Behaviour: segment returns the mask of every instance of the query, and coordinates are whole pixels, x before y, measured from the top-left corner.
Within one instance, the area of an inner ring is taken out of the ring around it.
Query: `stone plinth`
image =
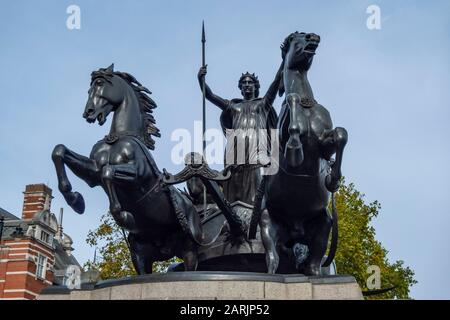
[[[65,287],[57,286],[52,286],[45,288],[38,297],[39,300],[141,300],[150,299],[165,300],[176,299],[195,300],[199,299],[240,300],[280,299],[285,300],[349,299],[358,300],[363,299],[360,287],[352,276],[339,275],[329,276],[308,277],[301,275],[288,275],[241,272],[171,272],[164,274],[156,274],[130,277],[114,280],[102,281],[93,286],[79,290],[69,290]]]

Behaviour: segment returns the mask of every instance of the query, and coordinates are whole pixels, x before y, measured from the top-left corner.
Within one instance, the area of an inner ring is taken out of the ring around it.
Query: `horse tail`
[[[264,175],[258,187],[255,197],[254,207],[253,210],[250,224],[249,229],[249,239],[255,239],[256,237],[257,227],[259,223],[261,217],[262,211],[262,201],[264,196],[266,181],[266,176]]]
[[[326,259],[322,265],[322,267],[327,267],[331,264],[334,259],[337,250],[338,240],[338,218],[335,200],[334,193],[332,193],[332,234],[331,243],[328,255]]]

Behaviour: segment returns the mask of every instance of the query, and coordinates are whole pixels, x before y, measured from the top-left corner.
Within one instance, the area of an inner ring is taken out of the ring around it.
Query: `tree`
[[[344,181],[342,186],[335,195],[336,207],[338,212],[339,236],[338,248],[335,259],[337,268],[339,274],[348,274],[354,276],[362,289],[368,290],[366,282],[371,275],[368,271],[369,266],[375,266],[379,268],[380,272],[381,288],[396,287],[392,291],[367,298],[371,299],[408,299],[411,286],[418,282],[414,278],[414,272],[401,261],[389,262],[387,256],[388,252],[375,237],[375,229],[369,224],[378,216],[381,206],[377,201],[368,204],[364,203],[364,195],[355,189],[354,184],[346,185]],[[104,215],[98,228],[88,233],[87,242],[90,246],[99,247],[99,260],[94,262],[89,260],[84,266],[88,268],[93,267],[100,270],[101,279],[109,279],[135,275],[128,248],[122,230],[116,224],[110,215]],[[164,262],[154,263],[152,272],[165,272],[170,264],[181,260],[174,258]]]
[[[344,182],[339,190],[335,195],[336,205],[338,216],[338,224],[339,228],[338,249],[335,258],[338,274],[348,274],[354,276],[362,289],[368,290],[366,282],[371,275],[368,271],[369,266],[375,266],[379,268],[380,272],[381,288],[387,288],[395,286],[395,289],[383,294],[367,297],[370,299],[409,299],[410,287],[418,282],[414,279],[414,272],[408,267],[401,260],[390,263],[387,257],[388,252],[375,237],[375,231],[374,227],[370,225],[371,221],[378,216],[381,206],[377,201],[367,204],[364,201],[364,195],[355,189],[354,184],[351,183],[346,186]]]

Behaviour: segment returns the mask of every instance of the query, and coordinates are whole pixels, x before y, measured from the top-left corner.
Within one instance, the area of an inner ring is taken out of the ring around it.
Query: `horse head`
[[[155,125],[155,120],[152,114],[157,105],[149,96],[152,93],[138,81],[129,73],[114,71],[114,63],[107,68],[101,68],[97,71],[92,72],[90,88],[88,92],[88,98],[83,115],[87,122],[92,123],[98,121],[99,125],[103,125],[106,121],[108,116],[111,112],[117,112],[121,114],[113,122],[111,129],[111,133],[129,132],[135,132],[141,136],[146,146],[152,150],[154,149],[154,141],[152,136],[160,137],[159,129]]]
[[[290,69],[295,69],[301,71],[308,71],[312,63],[315,52],[319,44],[320,40],[320,36],[313,33],[295,32],[292,33],[286,38],[281,46],[282,52],[282,56],[285,61],[285,65]]]
[[[97,119],[99,125],[103,125],[106,121],[108,115],[113,111],[122,103],[124,95],[123,79],[114,75],[114,66],[113,64],[107,68],[102,68],[97,71],[92,72],[90,88],[88,92],[88,100],[84,111],[83,116],[89,123],[94,123]]]

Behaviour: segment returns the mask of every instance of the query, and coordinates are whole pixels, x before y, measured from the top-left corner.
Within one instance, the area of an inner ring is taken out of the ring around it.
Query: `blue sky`
[[[163,137],[157,140],[154,156],[160,167],[175,172],[182,168],[170,162],[170,150],[177,143],[170,140],[170,133],[177,128],[193,129],[194,120],[201,120],[201,94],[195,77],[201,62],[200,32],[202,19],[206,21],[207,43],[208,83],[215,92],[226,98],[238,97],[237,80],[243,71],[255,72],[260,77],[262,93],[267,89],[280,63],[279,45],[289,33],[297,30],[319,34],[322,40],[309,76],[316,99],[330,111],[335,125],[347,128],[350,138],[344,157],[343,172],[348,182],[354,182],[357,189],[365,193],[368,201],[379,200],[383,207],[374,224],[378,238],[389,251],[389,260],[402,260],[415,271],[419,283],[412,288],[413,298],[450,298],[450,280],[448,187],[450,178],[447,168],[450,161],[449,142],[449,57],[450,3],[446,1],[334,1],[317,3],[313,1],[108,1],[3,1],[0,8],[0,91],[2,119],[0,129],[0,206],[20,216],[24,186],[30,183],[47,183],[54,189],[53,212],[65,207],[64,229],[73,237],[76,256],[82,263],[93,256],[93,249],[84,244],[87,232],[98,224],[99,218],[109,207],[102,189],[92,189],[71,174],[72,186],[85,196],[87,212],[80,217],[68,207],[57,190],[57,181],[50,155],[55,144],[63,143],[76,152],[88,155],[93,144],[107,133],[110,121],[102,127],[87,124],[81,117],[86,101],[91,71],[115,63],[117,70],[130,72],[153,92],[152,98],[159,104],[154,114]],[[66,8],[72,3],[81,7],[81,30],[66,29]],[[368,30],[366,8],[374,3],[381,8],[381,30]],[[214,106],[208,105],[207,128],[219,128],[219,113]],[[275,103],[277,111],[282,101],[278,98]]]

